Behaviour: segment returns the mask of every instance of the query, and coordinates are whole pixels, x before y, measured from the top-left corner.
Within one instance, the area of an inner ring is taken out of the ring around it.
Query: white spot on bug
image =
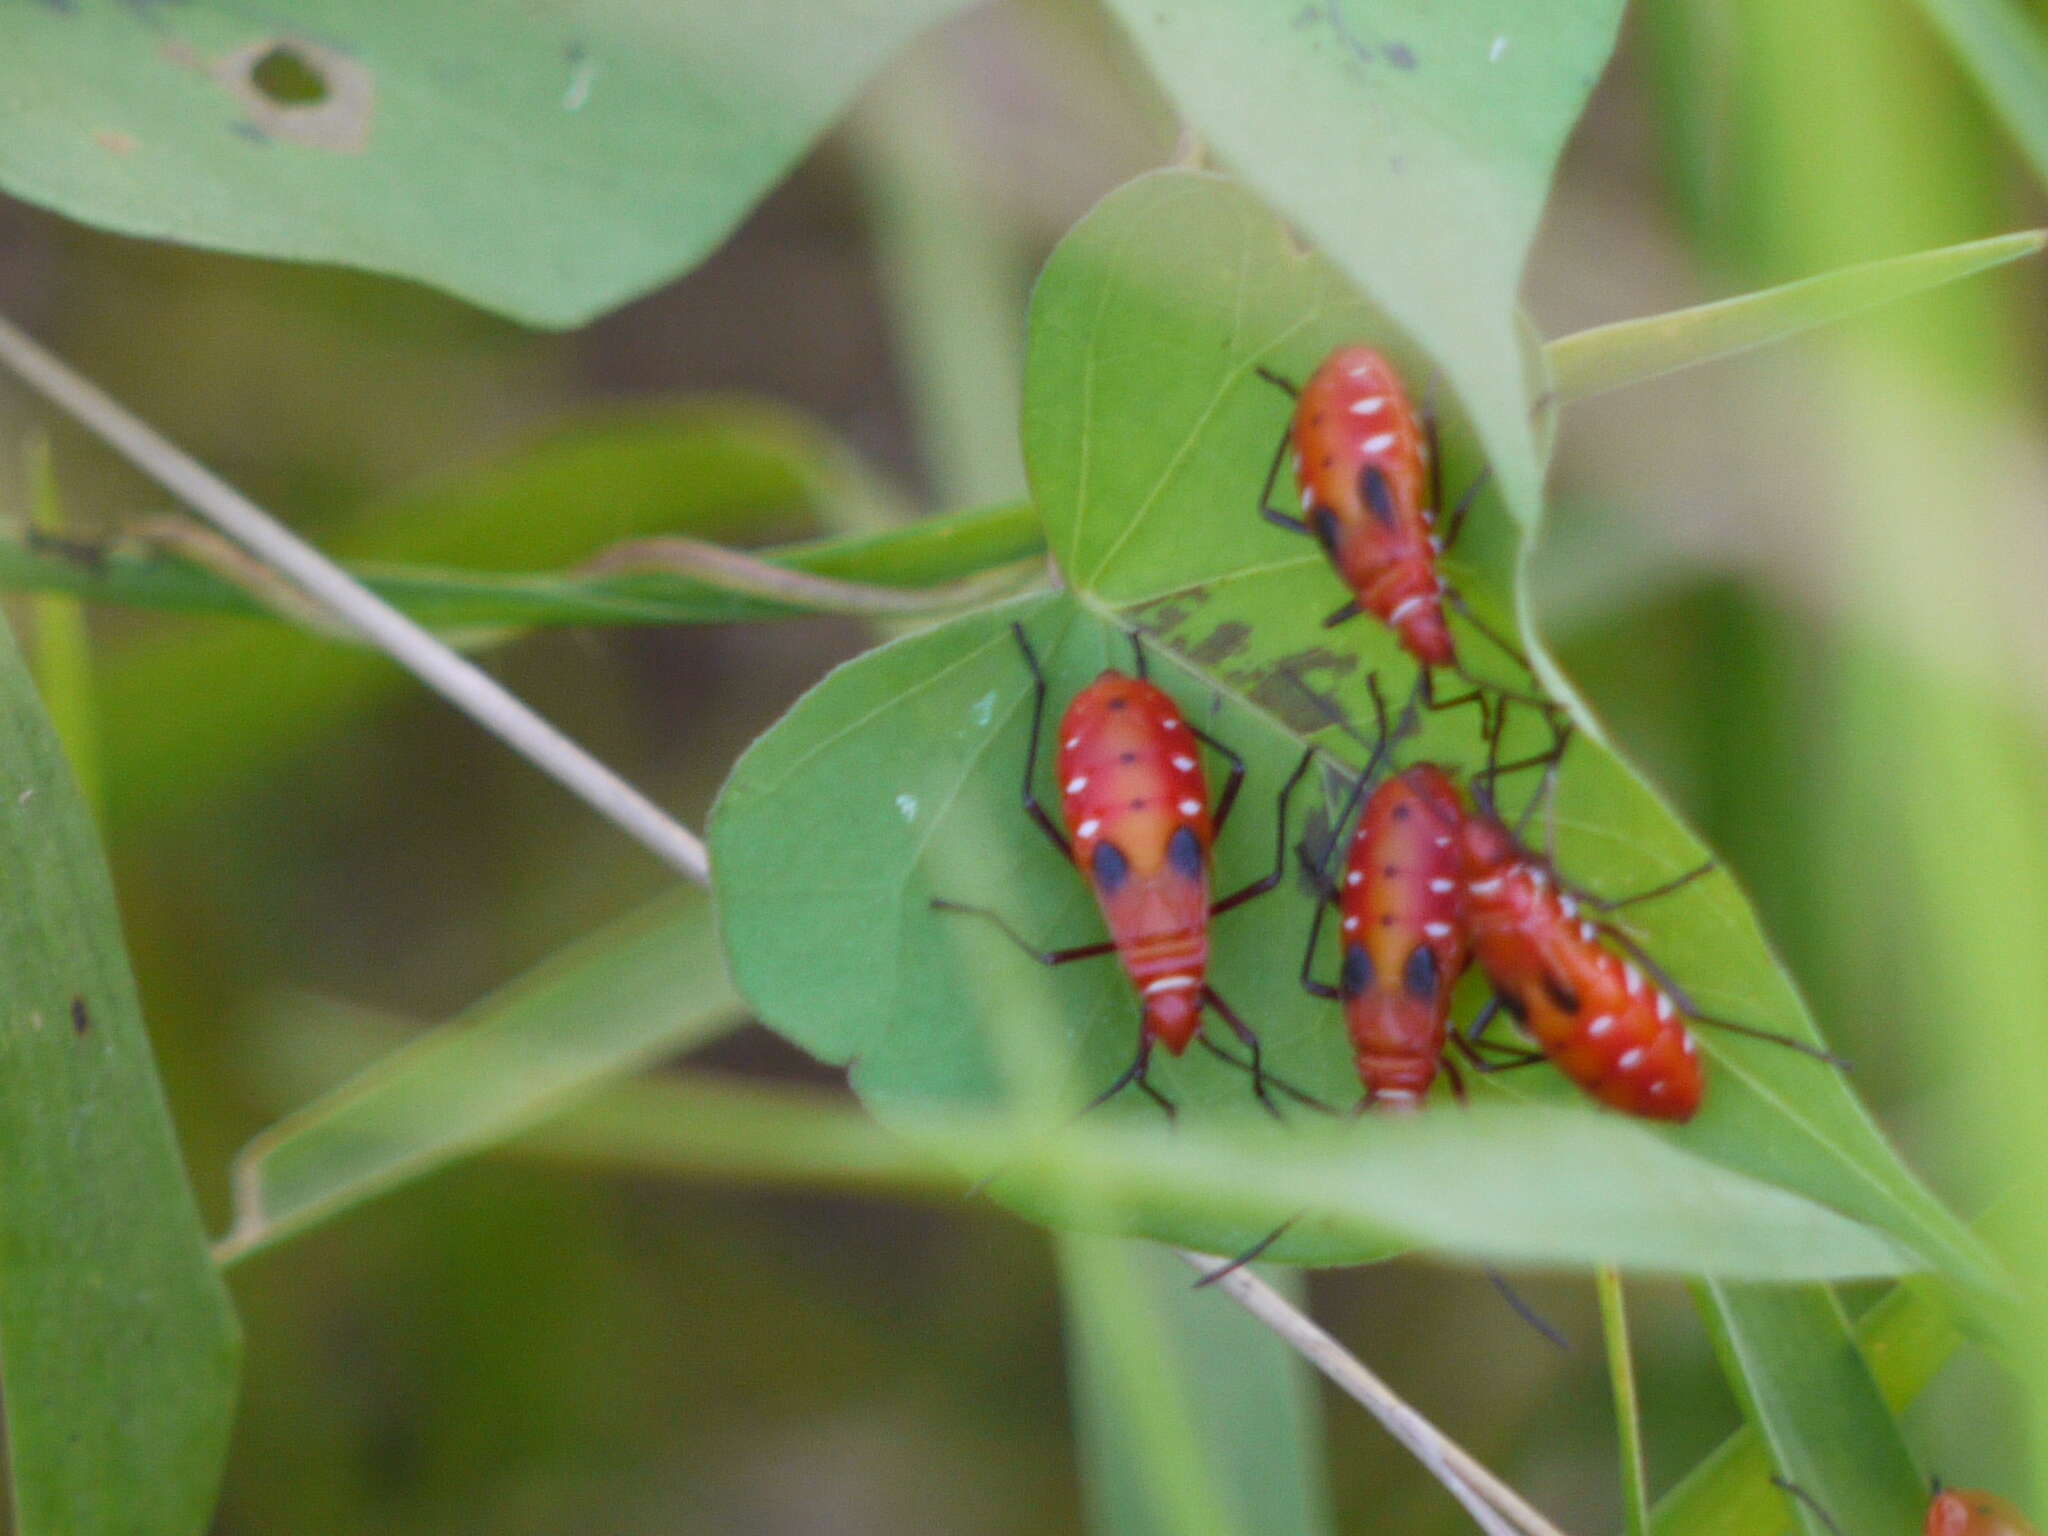
[[[992,690],[975,701],[970,708],[970,715],[976,725],[986,727],[992,722],[997,694]]]
[[[1354,887],[1362,883],[1364,877],[1362,871],[1354,869],[1348,872],[1346,879],[1347,885]]]
[[[1539,891],[1547,888],[1549,884],[1549,873],[1539,865],[1531,864],[1528,868],[1528,876],[1531,882]]]
[[[1083,840],[1092,839],[1100,831],[1101,823],[1098,818],[1089,818],[1081,823],[1075,830],[1076,837]]]
[[[1414,610],[1429,603],[1429,596],[1419,594],[1403,601],[1387,616],[1387,623],[1391,626],[1398,626]]]
[[[1359,926],[1359,918],[1354,915],[1344,918],[1342,926],[1344,932],[1355,932]]]
[[[1447,848],[1451,846],[1453,839],[1449,834],[1438,835],[1434,840],[1435,846],[1439,848]]]
[[[1432,892],[1440,894],[1446,894],[1452,892],[1456,887],[1456,881],[1446,878],[1437,878],[1429,881],[1429,887]]]
[[[1599,1038],[1610,1032],[1615,1026],[1617,1022],[1615,1016],[1608,1014],[1599,1017],[1592,1021],[1587,1030],[1589,1038]]]
[[[1374,1095],[1375,1100],[1391,1102],[1415,1102],[1418,1096],[1413,1089],[1400,1087],[1377,1090]]]
[[[1363,379],[1371,376],[1372,370],[1370,364],[1361,363],[1352,365],[1347,371],[1349,376],[1355,379]]]
[[[1191,757],[1184,755],[1176,755],[1171,760],[1174,767],[1181,772],[1187,772],[1193,770],[1196,766],[1195,760]]]
[[[1161,723],[1161,729],[1167,731],[1179,730],[1182,726],[1181,720],[1176,716],[1168,715]]]
[[[1435,553],[1442,554],[1445,548],[1443,539],[1439,536],[1431,535],[1429,539],[1430,546]]]
[[[1469,883],[1468,889],[1472,894],[1484,897],[1494,895],[1501,889],[1503,877],[1496,876],[1483,880]]]
[[[1384,396],[1368,396],[1353,402],[1349,408],[1351,413],[1363,416],[1377,414],[1384,408],[1386,401]]]
[[[1190,798],[1179,801],[1178,810],[1182,815],[1190,817],[1198,816],[1203,809],[1202,802]]]
[[[1668,1023],[1674,1016],[1673,1004],[1668,996],[1659,990],[1656,1001],[1656,1013],[1659,1020]]]
[[[1085,775],[1077,775],[1066,784],[1064,792],[1068,795],[1077,795],[1087,788],[1090,779]]]
[[[1063,745],[1065,749],[1071,751],[1077,749],[1080,745],[1083,738],[1079,733],[1067,738]]]
[[[1635,1047],[1624,1053],[1619,1059],[1617,1065],[1621,1071],[1632,1072],[1640,1068],[1646,1059],[1646,1053],[1642,1047]]]
[[[1683,1034],[1682,1047],[1685,1054],[1689,1057],[1697,1056],[1698,1047],[1696,1038],[1688,1031]]]
[[[1578,915],[1578,904],[1570,894],[1562,894],[1560,898],[1561,907],[1567,919],[1576,919]]]
[[[914,822],[920,807],[920,802],[916,796],[903,792],[895,797],[895,804],[906,823]]]
[[[1303,462],[1300,454],[1297,452],[1291,455],[1291,469],[1294,476],[1298,479],[1302,471]]]
[[[1492,42],[1488,56],[1489,62],[1496,63],[1502,58],[1507,50],[1509,43],[1507,36],[1503,34],[1495,37]]]
[[[1143,988],[1143,995],[1150,996],[1162,992],[1193,989],[1202,985],[1196,977],[1185,975],[1172,975],[1152,981]]]
[[[1314,493],[1312,488],[1304,486],[1301,495],[1302,510],[1306,512],[1310,511],[1314,504]]]
[[[1424,925],[1423,930],[1426,936],[1433,939],[1448,937],[1452,931],[1451,925],[1439,922],[1431,922]]]
[[[1592,944],[1598,942],[1599,930],[1591,922],[1581,922],[1579,926],[1579,936],[1585,943]]]
[[[1624,980],[1626,993],[1631,996],[1640,995],[1643,987],[1643,979],[1640,972],[1633,963],[1624,961]]]
[[[1362,449],[1368,454],[1381,454],[1393,446],[1396,440],[1396,435],[1392,433],[1380,433],[1366,439]]]

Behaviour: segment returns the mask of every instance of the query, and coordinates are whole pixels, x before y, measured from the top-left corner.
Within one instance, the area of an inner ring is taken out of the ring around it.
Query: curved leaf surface
[[[1404,699],[1415,675],[1385,634],[1366,620],[1327,631],[1319,620],[1342,597],[1318,549],[1261,522],[1255,507],[1288,407],[1255,367],[1301,376],[1337,341],[1388,335],[1330,265],[1295,252],[1280,224],[1245,193],[1214,177],[1172,172],[1143,179],[1110,198],[1060,246],[1037,290],[1026,404],[1026,454],[1052,548],[1074,590],[965,618],[870,654],[831,676],[748,754],[727,785],[711,833],[734,979],[769,1021],[827,1059],[854,1060],[854,1084],[886,1120],[935,1101],[1057,1094],[1076,1106],[1128,1064],[1136,1043],[1134,998],[1108,959],[1044,971],[984,922],[930,910],[933,895],[994,906],[1047,948],[1100,936],[1090,892],[1018,810],[1030,688],[1007,627],[1026,623],[1060,702],[1108,665],[1127,665],[1126,626],[1148,635],[1156,679],[1251,764],[1244,805],[1218,847],[1220,890],[1253,878],[1274,860],[1274,793],[1308,740],[1362,761],[1308,690],[1363,716],[1368,673]],[[1978,1248],[1896,1160],[1838,1072],[1780,1046],[1704,1031],[1711,1091],[1697,1121],[1663,1135],[1705,1158],[1887,1228],[1936,1263],[1981,1277]],[[1293,883],[1218,921],[1214,981],[1259,1032],[1276,1071],[1330,1102],[1356,1095],[1336,1010],[1301,993],[1294,978],[1311,902]],[[1738,890],[1722,872],[1630,916],[1648,946],[1709,1010],[1811,1040],[1815,1030]],[[1657,884],[1701,861],[1701,846],[1624,764],[1582,734],[1566,756],[1553,811],[1562,868],[1591,890],[1618,895]],[[1511,524],[1482,503],[1451,575],[1482,612],[1500,613],[1517,552]],[[1241,1075],[1193,1055],[1158,1070],[1191,1125],[1257,1113]],[[1472,771],[1485,756],[1470,710],[1430,714],[1402,751]],[[1326,1262],[1366,1257],[1363,1245],[1292,1233],[1278,1252]],[[1328,817],[1342,778],[1325,774],[1295,805],[1294,831]],[[1548,1072],[1526,1072],[1504,1092],[1570,1100],[1575,1091]],[[1464,633],[1472,663],[1513,684],[1514,665]],[[1146,1231],[1201,1247],[1163,1211]],[[1519,712],[1527,745],[1542,739],[1531,711]]]
[[[720,241],[897,47],[960,0],[829,0],[806,7],[799,26],[779,7],[619,0],[543,9],[485,0],[398,7],[371,0],[316,0],[273,15],[225,0],[159,5],[110,0],[10,5],[0,65],[0,188],[114,231],[267,256],[340,263],[425,281],[519,320],[549,326],[578,325],[692,267]]]

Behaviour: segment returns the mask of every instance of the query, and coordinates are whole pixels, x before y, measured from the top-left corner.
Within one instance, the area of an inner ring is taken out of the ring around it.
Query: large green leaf
[[[1071,1103],[1116,1076],[1137,1044],[1129,987],[1107,960],[1043,972],[983,923],[930,911],[932,896],[993,904],[1045,945],[1082,943],[1101,932],[1086,888],[1024,820],[1017,803],[1030,691],[1007,624],[1025,622],[1045,662],[1055,700],[1067,699],[1106,665],[1128,665],[1123,626],[1147,633],[1158,678],[1252,767],[1243,809],[1218,846],[1223,890],[1272,861],[1274,794],[1308,739],[1360,760],[1288,673],[1364,715],[1368,672],[1405,697],[1414,671],[1369,621],[1325,631],[1318,620],[1342,597],[1318,550],[1261,522],[1255,503],[1288,407],[1255,366],[1301,375],[1336,341],[1388,334],[1327,264],[1291,250],[1284,229],[1246,194],[1209,176],[1164,173],[1126,187],[1074,231],[1049,263],[1035,300],[1026,421],[1026,459],[1070,593],[964,619],[866,656],[830,677],[742,760],[713,819],[713,850],[734,977],[766,1019],[823,1057],[854,1061],[854,1085],[886,1119],[932,1099],[988,1100],[1033,1077],[1032,1051],[1057,1058]],[[1838,1073],[1780,1046],[1705,1032],[1711,1087],[1698,1120],[1667,1135],[1694,1153],[1889,1228],[1936,1263],[1981,1274],[1977,1247],[1900,1165]],[[1310,902],[1291,884],[1219,922],[1213,973],[1220,988],[1258,1029],[1279,1072],[1332,1102],[1355,1096],[1336,1010],[1301,994],[1294,975]],[[1632,915],[1650,947],[1712,1010],[1811,1040],[1814,1028],[1729,877],[1719,873]],[[1622,763],[1583,734],[1565,760],[1554,815],[1564,868],[1584,885],[1613,895],[1650,886],[1699,862],[1700,845]],[[1510,525],[1483,503],[1452,575],[1480,609],[1499,613],[1516,552]],[[1200,1124],[1255,1112],[1241,1076],[1194,1057],[1162,1066],[1160,1080]],[[1433,715],[1403,750],[1469,771],[1484,758],[1470,710]],[[1359,1246],[1299,1233],[1281,1251],[1326,1262],[1365,1256]],[[1515,1092],[1570,1099],[1574,1092],[1549,1074],[1520,1073]],[[1316,781],[1295,809],[1297,830],[1334,788]],[[1467,634],[1473,664],[1513,674]],[[1200,1245],[1166,1219],[1150,1231]]]
[[[1746,1418],[1762,1433],[1776,1471],[1805,1491],[1843,1531],[1909,1531],[1924,1513],[1926,1494],[1895,1418],[1835,1296],[1825,1287],[1762,1287],[1706,1283],[1700,1290],[1726,1376],[1743,1397]],[[1810,1536],[1833,1536],[1810,1507],[1801,1506],[1799,1516]]]
[[[19,1536],[191,1536],[207,1527],[224,1457],[235,1389],[239,1331],[213,1267],[153,1067],[109,879],[93,826],[9,637],[0,632],[0,782],[8,786],[0,826],[0,968],[8,1019],[0,1050],[0,1357],[13,1499]]]
[[[474,1007],[382,1059],[358,1077],[263,1132],[236,1158],[234,1227],[220,1246],[227,1262],[274,1244],[411,1179],[526,1129],[607,1081],[733,1028],[746,1015],[723,975],[705,897],[686,890],[651,905],[568,949]]]
[[[370,0],[307,0],[274,15],[222,0],[144,6],[115,0],[10,5],[0,65],[0,188],[116,231],[262,255],[342,263],[420,279],[529,323],[563,326],[581,323],[693,266],[727,234],[897,46],[960,0],[819,0],[797,18],[773,6],[598,0],[542,9],[500,0],[393,6]]]
[[[1249,0],[1199,0],[1165,7],[1145,0],[1110,1],[1192,125],[1442,367],[1478,427],[1515,516],[1532,524],[1538,515],[1541,476],[1517,342],[1516,290],[1558,155],[1614,44],[1621,0],[1574,0],[1533,11],[1516,0],[1334,0],[1323,6],[1292,7]]]

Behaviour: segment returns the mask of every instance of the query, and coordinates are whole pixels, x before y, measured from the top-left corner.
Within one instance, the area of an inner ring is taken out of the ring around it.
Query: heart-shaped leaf
[[[1368,675],[1405,699],[1415,670],[1371,620],[1326,630],[1320,621],[1344,596],[1319,549],[1261,521],[1257,501],[1290,407],[1256,368],[1302,376],[1337,342],[1388,339],[1389,327],[1321,260],[1298,253],[1280,223],[1243,191],[1216,177],[1170,172],[1138,181],[1104,202],[1055,252],[1035,296],[1026,408],[1026,460],[1068,592],[965,618],[866,656],[828,679],[736,768],[713,824],[713,846],[735,979],[766,1019],[823,1056],[854,1061],[854,1084],[885,1119],[930,1100],[994,1101],[1036,1069],[1022,1042],[1053,1048],[1073,1093],[1110,1083],[1136,1049],[1134,997],[1108,959],[1044,971],[985,922],[930,910],[934,895],[994,907],[1045,948],[1084,943],[1102,934],[1087,887],[1027,822],[1018,806],[1031,688],[1008,626],[1026,625],[1060,706],[1107,665],[1130,666],[1125,628],[1145,633],[1156,680],[1251,766],[1242,808],[1217,845],[1220,890],[1253,878],[1275,860],[1275,793],[1308,741],[1358,762],[1365,757],[1309,691],[1366,720]],[[1935,1263],[1981,1275],[1977,1247],[1897,1161],[1837,1071],[1780,1045],[1702,1031],[1711,1080],[1700,1117],[1670,1134],[1691,1152],[1889,1229]],[[1304,994],[1295,980],[1312,901],[1292,882],[1217,921],[1214,982],[1258,1032],[1277,1072],[1327,1101],[1357,1096],[1337,1010]],[[1725,871],[1628,915],[1648,947],[1710,1011],[1811,1041],[1814,1027]],[[1626,766],[1583,732],[1565,756],[1552,814],[1564,871],[1591,890],[1617,896],[1655,885],[1701,862],[1703,849]],[[1518,541],[1498,508],[1482,503],[1449,572],[1481,613],[1502,614]],[[1193,1056],[1158,1067],[1158,1082],[1194,1119],[1257,1113],[1242,1075]],[[1473,710],[1428,713],[1400,750],[1470,773],[1486,758]],[[1330,817],[1342,776],[1316,777],[1294,805],[1289,836]],[[1511,688],[1532,686],[1510,658],[1461,629],[1471,663]],[[1358,1245],[1292,1233],[1278,1253],[1326,1262],[1366,1257]],[[1548,1071],[1515,1074],[1513,1092],[1571,1101],[1577,1092]],[[1517,713],[1534,744],[1543,734],[1527,709]],[[1163,1218],[1147,1230],[1188,1240]]]

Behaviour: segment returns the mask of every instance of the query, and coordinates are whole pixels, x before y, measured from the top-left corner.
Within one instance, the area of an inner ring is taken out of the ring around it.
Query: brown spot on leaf
[[[302,38],[283,36],[257,39],[217,59],[199,62],[201,70],[235,97],[245,111],[247,125],[266,138],[342,154],[362,154],[368,147],[376,103],[376,77],[363,63],[331,47]],[[181,63],[190,52],[180,47],[171,56]]]
[[[88,1033],[91,1027],[91,1020],[87,1004],[82,996],[74,996],[70,1005],[70,1014],[75,1034],[82,1035]]]
[[[1210,635],[1188,652],[1189,660],[1205,667],[1214,668],[1246,649],[1251,637],[1250,627],[1240,622],[1230,621],[1219,625]]]

